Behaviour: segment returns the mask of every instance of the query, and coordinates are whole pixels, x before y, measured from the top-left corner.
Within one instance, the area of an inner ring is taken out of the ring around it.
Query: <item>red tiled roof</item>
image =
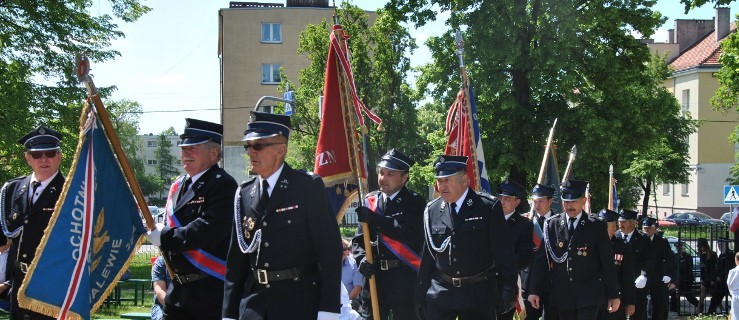
[[[720,65],[718,61],[721,53],[720,47],[720,43],[724,38],[718,41],[715,40],[716,36],[715,30],[703,38],[687,49],[671,62],[670,66],[676,71],[687,69],[700,66],[718,66]],[[732,23],[730,27],[730,34],[736,31],[736,23]]]

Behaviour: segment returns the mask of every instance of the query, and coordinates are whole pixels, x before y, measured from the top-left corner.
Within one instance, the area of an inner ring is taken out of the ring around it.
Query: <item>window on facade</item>
[[[281,23],[262,23],[261,36],[261,42],[266,43],[282,43],[281,32]]]
[[[670,193],[670,185],[668,184],[663,184],[663,195],[669,195]]]
[[[280,73],[280,64],[262,64],[262,84],[278,84],[281,82]]]
[[[682,98],[681,102],[682,108],[681,112],[685,113],[690,111],[690,90],[682,90]]]
[[[157,160],[147,160],[147,165],[157,165]]]
[[[147,147],[156,147],[158,146],[157,141],[147,141]]]
[[[688,196],[689,194],[689,184],[682,184],[681,187],[681,195],[684,196]]]

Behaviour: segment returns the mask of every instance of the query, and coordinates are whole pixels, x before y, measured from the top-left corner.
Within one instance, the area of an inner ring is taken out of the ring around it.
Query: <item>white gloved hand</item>
[[[155,225],[155,229],[148,231],[147,232],[146,236],[149,241],[154,245],[157,246],[161,246],[161,230],[162,230],[164,226],[162,223],[158,223]]]
[[[636,278],[635,283],[636,288],[638,288],[640,289],[645,287],[647,282],[647,277],[643,275],[640,275],[640,276]]]
[[[671,280],[672,279],[668,276],[663,276],[662,281],[662,282],[666,284],[670,282]]]
[[[339,313],[334,313],[323,311],[319,311],[317,315],[317,320],[338,320],[340,315]]]

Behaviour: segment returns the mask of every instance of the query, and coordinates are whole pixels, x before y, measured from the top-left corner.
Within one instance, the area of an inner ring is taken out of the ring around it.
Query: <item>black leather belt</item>
[[[380,268],[380,270],[387,270],[391,269],[396,268],[402,265],[402,261],[395,259],[397,260],[378,260],[378,264]]]
[[[184,284],[192,282],[203,279],[209,276],[209,275],[203,272],[197,272],[199,273],[181,274],[177,274],[175,273],[173,278],[176,281],[180,284]]]
[[[456,287],[460,287],[464,285],[467,285],[479,282],[489,278],[487,277],[494,272],[495,265],[493,264],[484,271],[477,274],[471,276],[461,277],[452,277],[441,271],[437,270],[437,274],[441,280]]]
[[[28,272],[28,268],[30,264],[30,263],[15,261],[14,266],[18,269],[23,273],[25,274]]]
[[[304,275],[315,273],[318,271],[318,267],[315,265],[311,266],[305,267],[297,267],[281,270],[275,271],[260,269],[253,269],[252,271],[254,275],[257,279],[259,284],[267,284],[271,282],[293,279],[297,278]]]

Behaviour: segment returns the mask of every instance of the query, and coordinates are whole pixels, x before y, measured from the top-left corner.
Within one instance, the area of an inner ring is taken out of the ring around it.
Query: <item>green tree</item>
[[[176,166],[180,163],[177,158],[171,153],[172,143],[167,137],[174,133],[174,128],[170,127],[159,135],[155,157],[157,164],[157,173],[160,183],[158,190],[160,194],[158,198],[162,199],[162,191],[167,190],[179,173],[179,171]]]
[[[383,10],[377,11],[377,18],[370,27],[366,12],[343,1],[337,13],[346,33],[350,35],[348,46],[350,50],[355,81],[359,96],[367,106],[375,111],[384,121],[384,131],[380,131],[368,121],[368,128],[370,137],[369,168],[374,168],[377,159],[390,148],[398,148],[416,160],[426,158],[428,147],[423,138],[416,129],[417,125],[417,111],[414,107],[414,94],[404,76],[411,69],[407,54],[416,48],[414,42],[405,28]],[[295,132],[291,142],[290,161],[298,167],[313,168],[315,149],[320,123],[317,113],[318,97],[322,94],[327,52],[328,52],[330,24],[324,20],[320,24],[308,26],[300,35],[300,45],[297,54],[304,54],[311,62],[310,66],[301,71],[296,95],[297,102],[292,120]],[[374,179],[369,178],[370,183],[374,183]]]
[[[432,53],[433,62],[422,67],[417,86],[441,105],[450,105],[459,87],[459,74],[453,36],[454,29],[462,29],[465,43],[465,58],[477,97],[482,139],[488,168],[493,184],[506,175],[531,186],[536,179],[547,134],[555,117],[559,119],[555,143],[563,150],[577,144],[579,153],[574,169],[575,177],[591,181],[594,209],[605,205],[609,164],[615,164],[617,174],[630,167],[634,157],[632,152],[644,153],[662,138],[670,138],[666,133],[648,129],[668,106],[655,106],[665,99],[659,92],[659,85],[647,69],[650,56],[647,48],[632,35],[636,32],[648,38],[665,19],[651,8],[655,1],[643,0],[627,2],[604,0],[586,2],[533,0],[523,1],[474,1],[442,0],[420,1],[391,0],[385,8],[398,18],[422,25],[437,16],[437,7],[452,12],[447,22],[450,31],[426,41]],[[638,198],[637,192],[627,192],[638,185],[636,178],[624,173],[619,186],[628,196],[622,198],[624,206],[633,206]],[[558,163],[565,164],[567,152],[558,152]],[[667,119],[674,119],[676,113],[670,113]],[[643,138],[654,133],[654,139]]]
[[[0,76],[0,101],[4,102],[0,113],[0,121],[7,124],[0,129],[0,180],[27,173],[27,165],[22,156],[23,148],[13,142],[38,125],[43,124],[62,132],[65,136],[63,143],[64,160],[62,170],[69,167],[76,145],[75,141],[79,131],[79,118],[85,93],[72,76],[75,53],[86,53],[93,62],[103,62],[118,56],[118,52],[108,49],[112,40],[124,36],[113,21],[115,16],[126,22],[132,22],[151,9],[134,0],[111,0],[102,3],[109,3],[112,14],[94,14],[91,8],[94,2],[81,0],[59,1],[43,1],[5,0],[0,2]],[[110,88],[100,88],[101,95],[105,96],[110,92]]]

